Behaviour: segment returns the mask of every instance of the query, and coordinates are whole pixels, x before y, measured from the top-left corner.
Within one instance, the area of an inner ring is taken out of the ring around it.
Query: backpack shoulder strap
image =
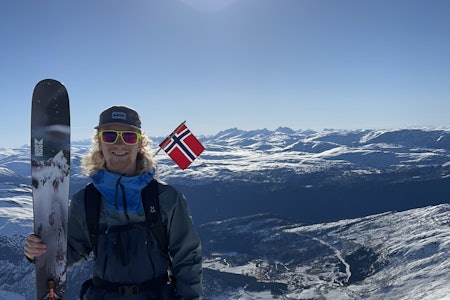
[[[101,196],[100,192],[96,189],[92,183],[89,183],[85,188],[85,196],[84,200],[85,208],[86,219],[92,250],[94,253],[95,257],[97,257],[97,243],[99,231],[99,220],[100,202]]]
[[[161,212],[159,203],[158,190],[158,183],[154,178],[142,191],[142,195],[143,207],[145,212],[146,222],[147,226],[153,235],[157,242],[160,248],[164,253],[168,253],[168,240],[166,231],[162,221]]]

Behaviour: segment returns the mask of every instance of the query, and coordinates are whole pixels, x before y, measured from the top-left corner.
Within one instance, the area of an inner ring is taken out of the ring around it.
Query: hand
[[[34,234],[30,234],[25,241],[24,249],[24,253],[26,257],[27,257],[31,260],[34,260],[35,258],[40,256],[46,252],[46,246],[41,240],[41,239]]]

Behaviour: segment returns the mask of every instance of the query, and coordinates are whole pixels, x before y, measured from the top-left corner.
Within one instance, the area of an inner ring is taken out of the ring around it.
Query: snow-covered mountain
[[[356,219],[348,219],[335,222],[310,225],[293,224],[268,215],[256,215],[243,218],[235,218],[203,225],[200,230],[204,243],[204,251],[207,258],[204,265],[208,280],[205,287],[209,298],[226,299],[339,299],[394,299],[399,300],[424,299],[450,299],[450,277],[448,273],[450,266],[450,204],[444,204],[394,213],[390,212]]]
[[[199,136],[206,150],[187,170],[181,171],[162,151],[157,157],[162,179],[176,186],[186,195],[204,246],[205,260],[205,294],[208,299],[394,299],[444,299],[449,292],[450,278],[444,272],[449,269],[450,212],[450,129],[359,130],[295,131],[288,128],[245,131],[230,128],[213,136]],[[32,299],[33,269],[24,259],[22,253],[23,239],[32,229],[32,210],[30,180],[29,146],[0,149],[0,290],[0,299]],[[79,169],[81,157],[89,148],[89,141],[77,141],[72,144],[71,194],[88,182]],[[89,276],[89,267],[75,266],[69,273],[69,294],[74,300],[81,280]],[[154,137],[155,146],[163,137]]]

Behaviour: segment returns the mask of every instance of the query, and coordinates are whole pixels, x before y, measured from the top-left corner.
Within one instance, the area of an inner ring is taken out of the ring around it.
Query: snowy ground
[[[204,268],[237,275],[241,274],[243,281],[252,276],[261,282],[274,282],[287,284],[286,292],[277,296],[265,290],[257,292],[244,288],[226,292],[229,299],[325,299],[329,300],[366,299],[427,300],[450,299],[450,278],[448,274],[450,267],[450,204],[445,204],[399,212],[391,212],[355,219],[312,225],[287,225],[278,227],[263,216],[256,216],[252,218],[230,220],[207,225],[207,232],[218,232],[216,239],[205,243],[206,250],[212,245],[218,249],[208,257],[204,264]],[[235,246],[239,252],[227,252],[226,245],[220,240],[219,233],[230,243],[239,245],[239,240],[253,240],[253,247]],[[208,238],[214,237],[208,234]]]
[[[205,299],[293,299],[342,300],[353,299],[376,300],[433,300],[450,299],[450,256],[450,204],[434,205],[396,212],[389,211],[360,218],[350,218],[334,222],[319,222],[313,225],[304,225],[266,217],[214,218],[219,221],[202,225],[200,232],[205,252]],[[351,186],[346,180],[354,176],[387,178],[399,181],[412,180],[409,186],[419,184],[429,179],[448,180],[450,164],[450,130],[378,130],[310,132],[281,129],[276,131],[258,130],[249,132],[232,129],[221,132],[217,136],[201,138],[207,149],[187,171],[181,171],[162,153],[157,158],[161,168],[161,176],[164,180],[189,185],[191,189],[216,181],[220,188],[225,182],[232,190],[236,181],[248,187],[263,189],[270,185],[275,191],[247,191],[249,195],[260,193],[277,195],[277,184],[283,185],[291,178],[302,178],[306,174],[317,174],[316,179],[308,188],[316,188],[315,183],[333,179]],[[32,231],[32,210],[30,180],[29,147],[13,149],[0,149],[0,292],[0,300],[32,299],[32,291],[23,287],[33,286],[32,269],[23,257],[22,249],[25,236]],[[71,188],[76,189],[85,182],[80,170],[80,158],[87,148],[86,144],[73,144]],[[205,207],[198,206],[195,211],[205,209],[212,199],[229,197],[229,189],[219,188],[211,192],[215,198],[206,198]],[[89,276],[90,268],[71,275],[74,294],[82,276]],[[450,202],[450,186],[439,189],[440,203]],[[426,189],[419,187],[427,196],[424,202],[432,203],[433,185]],[[365,196],[357,203],[357,209],[363,209],[370,204]],[[335,207],[320,207],[322,213],[341,207],[346,203],[338,203]],[[242,215],[242,203],[233,203],[236,214]],[[228,206],[216,206],[225,210]],[[289,199],[292,194],[283,194]]]

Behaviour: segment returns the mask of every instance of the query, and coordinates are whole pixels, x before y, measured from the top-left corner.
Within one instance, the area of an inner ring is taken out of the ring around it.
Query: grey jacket
[[[167,229],[167,235],[169,243],[169,251],[171,259],[171,271],[175,278],[177,294],[185,299],[202,299],[202,267],[201,246],[199,237],[194,227],[185,197],[177,190],[171,186],[159,182],[158,186],[160,207],[163,223]],[[69,266],[81,260],[87,260],[92,248],[90,244],[89,234],[86,221],[84,198],[84,189],[81,189],[72,197],[69,209],[68,240],[68,264]],[[103,197],[100,212],[100,223],[106,223],[105,217],[108,213],[106,210],[106,202]],[[145,222],[145,217],[144,213],[134,216],[136,222]]]

